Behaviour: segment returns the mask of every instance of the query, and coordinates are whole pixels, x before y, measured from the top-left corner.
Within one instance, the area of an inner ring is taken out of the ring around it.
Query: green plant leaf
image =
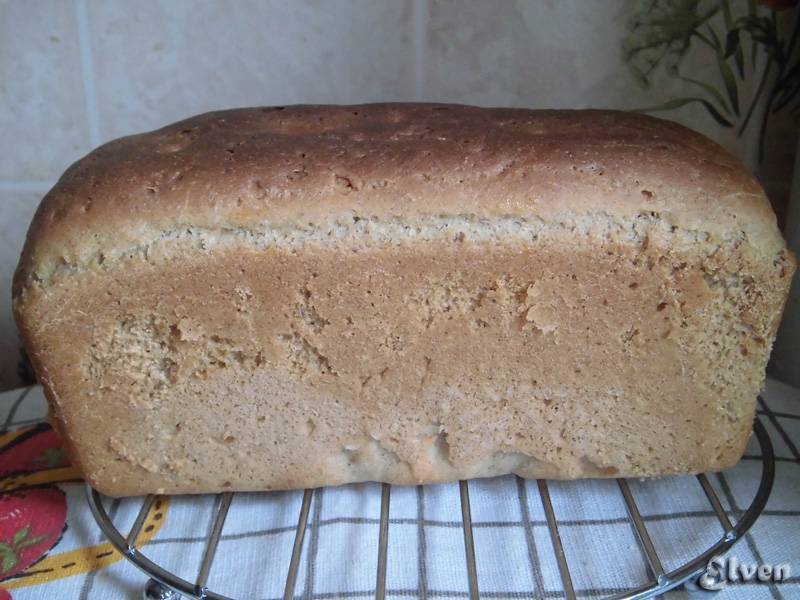
[[[755,0],[748,0],[748,17],[753,18],[757,15],[757,9],[756,5]],[[754,68],[756,60],[757,52],[757,46],[753,39],[751,42],[751,67]]]
[[[786,86],[786,85],[790,85],[792,81],[800,81],[800,61],[799,61],[788,69],[781,78],[776,84],[776,89],[780,89]]]
[[[782,68],[785,66],[786,58],[781,40],[779,36],[775,19],[761,16],[749,16],[740,20],[740,28],[748,32],[752,40],[763,47],[764,51]]]
[[[792,102],[795,98],[800,97],[800,82],[795,82],[792,87],[787,87],[776,101],[771,111],[773,114],[778,112]]]
[[[722,44],[718,35],[715,29],[711,25],[707,25],[706,29],[708,33],[714,48],[718,51],[722,52]]]
[[[737,68],[737,71],[740,79],[744,79],[744,54],[741,43],[736,48],[734,55],[734,61]]]
[[[12,570],[18,563],[18,559],[17,554],[13,552],[3,552],[0,561],[0,571],[5,574]]]
[[[46,468],[54,468],[61,464],[65,461],[65,450],[62,448],[47,448],[42,454],[41,456],[37,457],[34,461],[41,464]]]
[[[22,549],[37,545],[38,544],[47,538],[47,535],[40,535],[38,536],[30,537],[19,543],[17,546],[18,549]]]
[[[723,58],[727,59],[733,56],[737,72],[740,79],[744,78],[744,61],[740,31],[737,27],[728,31],[726,38],[725,47]]]
[[[728,31],[726,36],[725,47],[723,58],[728,58],[732,56],[740,45],[740,33],[738,29],[732,29]]]
[[[714,28],[709,25],[706,28],[713,47],[716,51],[718,68],[724,84],[730,104],[736,117],[740,114],[739,110],[738,89],[735,76],[726,61],[722,44],[717,33]]]
[[[726,59],[733,55],[740,79],[744,77],[744,62],[739,29],[736,25],[732,16],[729,0],[723,0],[722,5],[723,16],[727,32],[725,42],[725,47],[724,58]]]
[[[672,110],[679,108],[692,103],[699,103],[703,105],[714,120],[721,125],[725,127],[732,127],[733,124],[723,116],[717,108],[710,102],[705,99],[696,97],[688,97],[671,100],[657,106],[633,109],[633,112],[658,112]]]
[[[774,100],[774,104],[771,112],[774,113],[780,111],[796,97],[800,88],[800,62],[796,62],[776,83],[773,89]]]
[[[20,544],[24,540],[27,538],[30,533],[31,529],[31,524],[29,524],[24,527],[16,532],[12,540],[12,545],[16,546]]]
[[[723,0],[721,4],[722,11],[725,24],[726,28],[730,29],[733,21],[730,6],[729,0]]]
[[[726,115],[730,115],[730,110],[722,94],[712,85],[702,81],[679,75],[679,78],[689,83],[691,83],[700,87],[710,95],[721,108],[721,109]]]
[[[737,117],[740,115],[739,105],[738,88],[736,79],[730,67],[723,57],[719,54],[717,59],[718,65],[728,97],[731,106],[734,113]]]

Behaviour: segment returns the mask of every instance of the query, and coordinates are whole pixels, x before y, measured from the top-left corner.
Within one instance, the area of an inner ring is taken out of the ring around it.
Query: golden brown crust
[[[441,105],[368,105],[237,110],[203,115],[154,132],[110,142],[73,166],[44,200],[31,227],[15,281],[15,316],[71,458],[92,484],[111,495],[293,488],[372,480],[411,484],[511,473],[527,477],[647,476],[721,469],[736,462],[744,450],[776,327],[795,267],[761,189],[736,161],[710,141],[682,127],[640,115],[602,111],[533,111]]]
[[[507,215],[554,221],[569,215],[605,214],[623,219],[654,211],[682,229],[701,229],[719,237],[743,231],[752,245],[771,259],[783,246],[773,213],[760,187],[738,162],[710,140],[679,125],[639,114],[609,111],[543,111],[428,104],[375,104],[354,106],[303,106],[243,109],[207,113],[152,132],[111,141],[72,166],[44,200],[32,224],[15,282],[17,292],[33,278],[46,279],[59,267],[81,265],[105,251],[140,246],[163,231],[183,226],[216,229],[302,222],[352,212],[381,217],[448,214]]]

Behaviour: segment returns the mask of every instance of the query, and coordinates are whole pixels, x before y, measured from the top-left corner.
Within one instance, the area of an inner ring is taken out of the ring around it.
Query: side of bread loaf
[[[678,125],[639,115],[601,111],[535,111],[439,105],[392,104],[244,109],[202,115],[157,131],[111,142],[72,166],[44,200],[34,220],[15,280],[14,305],[20,329],[73,460],[96,488],[113,495],[297,488],[369,480],[408,484],[512,473],[527,477],[648,476],[722,469],[739,460],[748,436],[769,353],[794,267],[761,188],[735,160],[707,139]]]

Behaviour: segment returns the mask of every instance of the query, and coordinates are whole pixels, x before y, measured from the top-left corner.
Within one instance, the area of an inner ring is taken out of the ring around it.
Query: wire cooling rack
[[[636,585],[608,597],[616,599],[637,599],[653,597],[694,579],[703,573],[710,559],[725,553],[747,532],[764,509],[772,488],[775,472],[775,458],[769,435],[757,418],[754,424],[755,439],[759,443],[762,466],[760,483],[750,505],[733,523],[705,474],[695,476],[724,532],[717,541],[676,568],[667,571],[663,565],[627,480],[616,480],[651,579],[643,585]],[[159,502],[159,496],[146,496],[127,536],[118,530],[103,505],[103,495],[87,485],[88,503],[98,524],[113,546],[129,561],[150,577],[144,590],[144,598],[174,599],[182,595],[192,598],[216,600],[232,600],[228,595],[208,588],[207,583],[234,493],[218,494],[218,507],[206,545],[198,573],[193,583],[164,568],[148,558],[137,542],[148,515]],[[561,581],[563,597],[570,599],[577,598],[572,575],[559,532],[559,519],[554,509],[547,480],[536,480]],[[468,482],[459,481],[462,525],[469,599],[477,600],[480,595]],[[391,534],[389,514],[392,486],[383,483],[382,487],[374,598],[384,600],[386,596],[388,541]],[[311,504],[316,490],[307,488],[304,492],[294,537],[294,542],[283,594],[284,600],[293,600]],[[604,561],[610,557],[597,557]]]

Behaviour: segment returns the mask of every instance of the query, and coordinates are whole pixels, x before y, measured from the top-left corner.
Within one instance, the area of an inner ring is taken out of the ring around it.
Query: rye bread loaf
[[[154,131],[109,142],[73,165],[44,199],[32,223],[15,279],[14,306],[19,327],[72,459],[94,486],[111,495],[286,489],[372,480],[409,484],[516,473],[524,477],[650,476],[724,469],[739,460],[749,435],[767,360],[794,268],[763,190],[736,160],[706,138],[679,125],[638,114],[604,111],[540,111],[417,104],[246,108],[205,114]]]

